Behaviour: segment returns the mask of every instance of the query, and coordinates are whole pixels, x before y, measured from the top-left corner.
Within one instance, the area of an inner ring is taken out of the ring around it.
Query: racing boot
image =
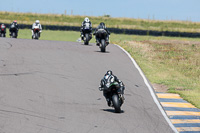
[[[109,98],[107,100],[106,98],[107,104],[110,108],[111,107],[113,106]]]
[[[97,38],[96,43],[96,45],[99,46],[100,44],[99,40]]]
[[[107,36],[106,41],[106,45],[110,44],[109,43],[109,38]]]
[[[81,35],[81,39],[84,40],[84,36],[82,32]]]

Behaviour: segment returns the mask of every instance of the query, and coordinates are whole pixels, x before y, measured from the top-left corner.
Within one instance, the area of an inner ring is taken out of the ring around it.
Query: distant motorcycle
[[[104,87],[106,87],[106,91],[107,90],[109,91],[108,95],[109,93],[109,98],[112,103],[111,102],[112,107],[114,107],[116,113],[121,113],[121,107],[124,101],[124,99],[123,95],[122,95],[118,93],[118,89],[117,88],[119,87],[119,83],[115,82],[117,81],[112,81],[112,79],[106,79],[108,80],[104,80]]]
[[[108,44],[106,42],[106,37],[108,36],[108,32],[107,34],[106,30],[102,29],[99,29],[96,33],[96,38],[100,39],[99,40],[99,44],[100,42],[99,47],[101,51],[101,52],[105,52],[106,51],[106,47]]]
[[[0,37],[6,37],[6,26],[2,24],[0,28]]]
[[[15,24],[11,25],[10,30],[10,37],[13,38],[17,38],[17,34],[18,30],[14,25]]]
[[[39,26],[35,26],[33,30],[33,34],[32,39],[39,39],[40,35],[40,31]]]
[[[91,31],[92,33],[92,28],[91,28],[89,23],[85,23],[85,25],[83,29],[83,33],[84,37],[82,38],[84,42],[85,45],[88,45],[90,40],[92,39],[92,36]]]

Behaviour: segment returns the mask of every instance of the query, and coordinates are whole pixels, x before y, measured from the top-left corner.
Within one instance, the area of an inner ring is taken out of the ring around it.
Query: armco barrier
[[[159,31],[145,30],[129,29],[124,29],[112,28],[108,28],[108,29],[111,33],[120,34],[138,35],[143,35],[158,36],[162,36],[179,37],[188,37],[195,38],[200,37],[200,33],[181,32],[164,31]],[[80,27],[76,26],[66,26],[50,25],[42,25],[43,29],[46,30],[54,30],[71,31],[80,31]],[[32,25],[20,24],[19,23],[19,28],[22,29],[31,29]],[[9,24],[5,24],[7,28],[8,26],[9,28]]]

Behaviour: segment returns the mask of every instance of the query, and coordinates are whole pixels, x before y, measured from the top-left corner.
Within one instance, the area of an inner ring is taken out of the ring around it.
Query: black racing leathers
[[[16,22],[12,22],[10,25],[9,29],[10,33],[10,35],[12,31],[16,31],[16,34],[18,34],[19,27],[17,23]]]
[[[93,34],[94,35],[95,35],[97,46],[100,42],[100,40],[97,34],[98,30],[100,29],[104,29],[107,33],[107,35],[105,39],[106,43],[109,44],[109,38],[110,32],[106,29],[108,28],[102,28],[100,24],[95,30]]]
[[[103,82],[105,81],[103,81],[106,76],[106,74],[102,80],[101,80],[99,88],[100,91],[103,91],[103,94],[106,99],[108,103],[108,106],[110,106],[111,102],[109,98],[110,94],[110,91],[105,88],[107,87],[104,87],[104,83]],[[124,94],[125,86],[122,81],[117,78],[117,77],[113,75],[114,77],[114,81],[118,83],[119,85],[115,87],[119,90],[117,90],[119,94],[123,95]]]

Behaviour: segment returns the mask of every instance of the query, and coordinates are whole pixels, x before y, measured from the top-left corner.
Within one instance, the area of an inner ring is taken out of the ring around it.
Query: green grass
[[[191,22],[187,21],[167,21],[147,20],[141,19],[121,18],[104,17],[100,16],[100,17],[89,16],[94,28],[101,22],[105,22],[107,26],[107,27],[112,28],[110,27],[119,28],[136,29],[147,30],[168,31],[193,32],[200,32],[200,23]],[[14,20],[16,20],[21,24],[31,24],[36,21],[35,20],[39,19],[41,22],[41,24],[50,25],[57,25],[76,26],[80,26],[82,21],[83,21],[86,16],[77,16],[65,15],[47,14],[43,14],[23,13],[1,12],[0,12],[0,22],[5,23],[10,23]]]
[[[76,42],[80,37],[80,32],[72,31],[57,31],[47,30],[43,30],[41,34],[41,38],[40,36],[39,40],[48,40],[63,41],[67,41]],[[32,36],[31,29],[20,29],[18,33],[18,37],[16,38],[27,39],[32,39]],[[94,35],[93,37],[90,41],[90,43],[95,43],[95,40]],[[9,31],[7,28],[7,33],[6,37],[10,37],[9,35]]]
[[[48,40],[63,41],[70,41],[74,42],[78,40],[79,37],[80,39],[80,32],[70,31],[55,31],[47,30],[43,30],[42,34],[41,32],[41,37],[38,39],[43,40]],[[32,37],[32,35],[31,30],[25,29],[20,29],[18,34],[18,38],[29,39],[33,38]],[[95,42],[94,38],[89,42]],[[8,34],[8,28],[7,31],[7,37],[9,37]]]
[[[111,43],[117,44],[121,46],[130,53],[133,58],[134,58],[145,74],[151,83],[155,83],[165,85],[169,88],[168,92],[180,94],[183,98],[193,104],[200,109],[200,47],[200,38],[183,38],[163,37],[141,36],[111,34],[111,39],[110,37]],[[40,39],[43,40],[73,41],[74,43],[80,36],[80,32],[66,31],[46,31],[44,29]],[[26,29],[19,31],[19,35],[18,38],[22,38],[31,39],[31,31]],[[91,42],[95,42],[94,36]],[[8,38],[8,31],[7,36]]]

